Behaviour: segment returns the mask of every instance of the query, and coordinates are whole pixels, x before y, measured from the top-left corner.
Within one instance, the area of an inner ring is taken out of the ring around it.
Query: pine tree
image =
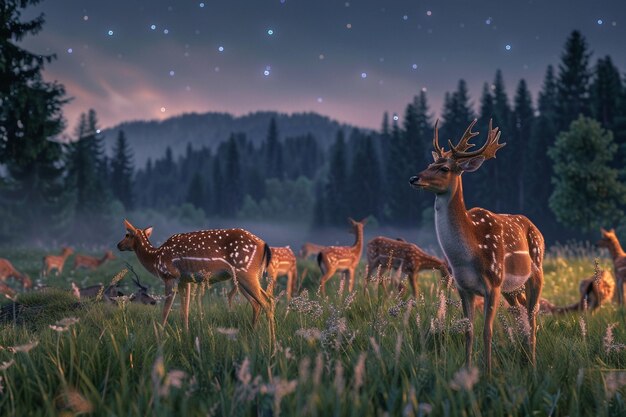
[[[279,136],[275,118],[272,118],[269,125],[268,132],[265,144],[266,178],[275,178],[282,179],[284,175],[283,156],[282,144],[279,139]]]
[[[567,39],[559,68],[559,75],[557,85],[558,96],[557,97],[557,109],[558,131],[568,129],[572,121],[576,120],[581,115],[587,116],[590,114],[589,91],[589,82],[591,74],[589,67],[589,59],[591,54],[588,50],[587,42],[580,32],[574,30],[568,39]]]
[[[212,200],[210,205],[212,214],[221,215],[226,211],[225,206],[225,194],[224,190],[226,185],[225,184],[220,161],[219,154],[216,154],[212,166],[213,168],[212,177],[213,184],[212,191],[213,189]]]
[[[446,93],[444,101],[444,107],[442,111],[442,121],[440,131],[440,136],[443,140],[452,139],[453,143],[460,138],[462,134],[470,123],[474,120],[475,116],[470,99],[466,81],[462,79],[458,83],[457,90],[452,94]]]
[[[346,219],[349,215],[347,201],[347,182],[348,178],[347,167],[347,151],[343,131],[339,130],[337,134],[336,139],[331,151],[329,170],[325,190],[324,200],[326,204],[325,215],[327,225],[338,226],[345,224]]]
[[[224,173],[225,177],[225,182],[223,186],[223,193],[224,203],[221,214],[225,217],[233,217],[240,209],[243,202],[242,175],[240,156],[237,144],[234,135],[231,136],[227,144],[227,149]]]
[[[379,161],[373,143],[372,136],[365,136],[360,142],[354,155],[354,159],[351,165],[351,169],[349,185],[350,207],[350,216],[360,219],[370,216],[380,218],[382,206],[382,202],[380,198],[382,182]]]
[[[113,194],[124,206],[128,210],[132,210],[134,206],[133,185],[134,166],[132,153],[125,135],[124,131],[120,129],[113,151],[113,157],[111,163],[111,189]]]
[[[590,89],[592,115],[597,120],[607,129],[614,130],[615,126],[615,118],[619,111],[620,99],[623,88],[619,70],[613,63],[610,56],[607,56],[603,59],[599,59],[596,65],[594,79]]]
[[[205,209],[207,200],[206,202],[205,187],[204,182],[200,174],[197,171],[192,177],[188,189],[187,193],[186,202],[193,204],[197,208],[201,209]]]
[[[414,173],[409,165],[409,159],[407,155],[407,137],[406,133],[401,131],[396,120],[394,119],[391,130],[388,160],[386,164],[387,169],[386,176],[387,180],[388,212],[390,223],[394,225],[409,226],[416,213],[414,212],[411,218],[411,210],[408,206],[414,209],[415,205],[408,202],[415,201],[420,198],[419,194],[408,186],[408,179]]]
[[[548,149],[555,143],[557,132],[557,104],[558,96],[556,80],[553,67],[549,66],[546,71],[543,85],[538,97],[538,115],[534,121],[528,145],[527,156],[525,163],[525,175],[527,195],[532,197],[534,203],[526,205],[526,212],[538,225],[542,231],[546,231],[555,222],[548,205],[548,201],[552,193],[553,185],[548,179],[553,177],[553,165],[551,160],[548,156]]]
[[[519,156],[509,149],[500,157],[498,164],[492,164],[492,180],[490,183],[494,190],[495,202],[494,208],[496,212],[515,212],[515,204],[511,204],[514,200],[508,191],[514,189],[516,182],[515,178],[517,174],[511,163]],[[503,142],[509,142],[512,137],[512,114],[501,70],[497,70],[495,76],[493,87],[493,125],[499,127],[502,134]],[[488,126],[487,124],[481,132],[487,132]]]
[[[39,0],[6,0],[0,3],[0,84],[0,162],[6,170],[5,190],[0,193],[0,213],[5,220],[1,233],[14,234],[17,230],[22,237],[41,236],[48,232],[53,235],[64,229],[68,206],[62,180],[63,169],[60,163],[62,159],[62,146],[52,139],[64,130],[61,108],[67,102],[63,86],[57,83],[44,82],[41,74],[45,64],[50,63],[55,57],[31,53],[18,45],[26,36],[37,34],[43,28],[44,18],[41,14],[28,21],[21,21],[22,11],[29,6],[38,4]]]
[[[524,79],[519,81],[514,100],[513,122],[512,124],[513,128],[508,147],[508,151],[511,156],[508,160],[511,174],[514,174],[515,191],[517,192],[517,201],[513,212],[520,213],[525,212],[527,200],[533,200],[533,196],[528,194],[526,187],[527,180],[528,142],[531,135],[534,118],[534,113],[531,94]]]
[[[572,123],[568,131],[560,133],[554,145],[548,152],[554,164],[554,176],[552,180],[555,187],[549,203],[559,222],[570,227],[588,232],[608,224],[613,224],[623,217],[624,213],[620,206],[626,203],[626,185],[618,181],[618,170],[610,167],[617,149],[611,132],[604,130],[597,121],[582,116]]]

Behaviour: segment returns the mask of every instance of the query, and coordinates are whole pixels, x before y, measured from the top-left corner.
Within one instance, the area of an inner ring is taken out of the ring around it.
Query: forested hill
[[[282,137],[296,137],[312,134],[322,148],[328,148],[333,142],[339,129],[349,132],[353,127],[315,113],[300,113],[288,114],[273,112],[257,112],[238,117],[225,113],[186,114],[159,121],[138,121],[126,122],[104,131],[104,138],[107,153],[110,154],[120,129],[124,131],[134,154],[136,168],[142,168],[150,157],[152,160],[162,157],[167,146],[171,147],[174,156],[182,155],[188,143],[192,143],[195,148],[206,147],[213,149],[228,139],[231,133],[244,133],[253,144],[260,145],[267,135],[267,129],[271,119],[275,118],[280,128]]]

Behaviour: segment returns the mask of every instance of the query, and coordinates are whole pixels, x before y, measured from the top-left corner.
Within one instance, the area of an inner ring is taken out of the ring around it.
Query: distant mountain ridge
[[[338,131],[342,130],[347,134],[356,127],[341,123],[313,112],[289,114],[269,111],[259,111],[240,116],[234,116],[228,113],[190,113],[161,120],[124,122],[114,127],[103,131],[107,153],[110,155],[119,131],[123,129],[133,151],[136,168],[143,168],[149,157],[153,160],[164,155],[166,147],[170,146],[175,156],[181,156],[190,142],[194,148],[207,147],[213,149],[229,138],[231,133],[244,133],[258,147],[266,137],[271,118],[275,118],[281,139],[312,134],[323,148],[332,145]]]

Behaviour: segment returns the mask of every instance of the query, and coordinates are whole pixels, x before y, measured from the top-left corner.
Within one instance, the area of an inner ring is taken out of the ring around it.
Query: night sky
[[[47,20],[42,33],[23,42],[32,51],[57,54],[58,59],[46,68],[46,79],[62,81],[73,101],[64,108],[70,129],[75,125],[78,113],[95,107],[104,128],[126,120],[164,118],[187,112],[221,111],[239,115],[258,110],[277,110],[287,112],[313,111],[363,127],[378,128],[384,111],[401,113],[409,100],[422,89],[426,89],[433,113],[439,113],[444,92],[454,90],[460,77],[467,80],[473,102],[478,102],[484,81],[492,81],[497,68],[502,69],[510,98],[520,78],[525,78],[536,96],[548,64],[558,64],[564,43],[571,30],[580,29],[594,53],[592,61],[609,53],[622,72],[626,71],[626,0],[433,0],[429,1],[361,0],[217,0],[191,1],[45,0],[26,15],[44,11]]]

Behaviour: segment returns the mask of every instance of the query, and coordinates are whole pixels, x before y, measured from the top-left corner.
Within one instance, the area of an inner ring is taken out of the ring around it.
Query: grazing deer
[[[260,286],[260,278],[271,261],[271,253],[268,245],[258,237],[243,229],[221,229],[200,231],[173,235],[157,248],[150,243],[149,238],[152,232],[152,227],[144,229],[136,228],[125,219],[126,236],[116,245],[120,251],[134,251],[141,264],[151,273],[164,281],[166,299],[163,310],[162,323],[166,323],[174,297],[173,289],[176,283],[181,294],[181,313],[185,330],[188,330],[188,320],[191,284],[206,279],[212,284],[232,278],[235,284],[250,303],[253,309],[252,324],[256,324],[260,309],[264,310],[269,322],[271,340],[275,340],[273,300]]]
[[[278,277],[285,275],[287,276],[287,284],[286,288],[287,300],[289,301],[293,292],[296,290],[297,270],[297,265],[296,258],[292,250],[288,247],[270,247],[271,253],[271,261],[267,269],[267,274],[268,284],[266,290],[267,294],[273,297],[275,284]],[[229,307],[232,307],[232,299],[236,293],[237,290],[234,286],[228,294],[228,301]]]
[[[475,296],[484,296],[484,358],[486,373],[491,373],[491,347],[493,323],[501,292],[511,305],[516,305],[515,292],[523,288],[525,292],[530,332],[528,339],[530,351],[530,362],[535,365],[536,316],[543,283],[542,263],[545,249],[543,236],[534,224],[526,217],[519,215],[496,214],[481,208],[466,209],[463,196],[462,177],[463,172],[472,172],[478,169],[484,161],[495,157],[496,152],[505,145],[498,143],[500,133],[498,128],[492,129],[491,120],[486,142],[480,149],[468,151],[473,145],[468,141],[478,134],[471,131],[476,119],[469,126],[456,147],[449,140],[450,150],[446,151],[439,146],[437,122],[434,129],[433,154],[434,162],[416,176],[410,177],[410,184],[415,188],[428,190],[435,193],[435,222],[437,238],[450,267],[461,298],[465,317],[473,323]],[[473,325],[466,333],[466,365],[472,366]]]
[[[94,298],[101,296],[106,301],[112,303],[115,298],[126,296],[119,288],[118,284],[110,285],[106,287],[102,284],[98,284],[83,288],[78,288],[72,281],[72,289],[77,298]],[[138,289],[129,297],[129,301],[135,303],[155,305],[157,302],[155,298],[148,293],[149,288],[141,284],[138,278],[132,278],[133,281]]]
[[[73,270],[75,270],[78,268],[83,268],[91,270],[97,269],[108,260],[112,260],[116,258],[110,250],[106,251],[102,258],[98,258],[86,255],[80,254],[76,254],[74,259]]]
[[[568,306],[564,307],[556,307],[554,310],[555,313],[564,313],[574,311],[580,311],[589,310],[593,312],[601,306],[606,301],[610,301],[614,295],[615,283],[609,272],[604,270],[599,270],[597,273],[590,277],[581,281],[579,285],[579,291],[580,297],[579,301]]]
[[[600,247],[607,248],[611,255],[613,261],[618,305],[623,306],[624,304],[624,285],[626,282],[626,252],[624,252],[616,235],[614,228],[609,231],[601,228],[602,237],[597,244]]]
[[[48,255],[43,258],[42,276],[46,277],[46,276],[50,274],[52,270],[56,270],[56,276],[62,273],[64,265],[68,257],[73,254],[73,249],[69,247],[64,247],[62,250],[61,255]]]
[[[325,283],[337,272],[341,272],[348,275],[349,283],[349,291],[353,291],[354,283],[355,270],[361,258],[363,242],[363,229],[366,219],[359,222],[349,218],[351,224],[355,235],[355,243],[351,246],[332,246],[324,247],[318,255],[317,260],[322,274],[319,290],[325,296]]]
[[[366,251],[368,262],[368,270],[370,274],[375,271],[380,267],[390,267],[396,269],[401,269],[407,273],[413,291],[413,295],[417,298],[418,292],[418,287],[417,283],[419,271],[435,269],[439,270],[444,278],[450,274],[446,265],[445,261],[426,253],[416,245],[403,240],[395,239],[380,236],[372,239],[368,242]]]
[[[326,247],[321,245],[313,243],[305,242],[302,246],[300,251],[299,254],[301,258],[306,259],[310,257],[311,256],[316,256]]]
[[[0,258],[0,282],[5,282],[8,278],[12,278],[21,282],[24,289],[27,290],[32,287],[32,281],[28,275],[20,272],[13,266],[11,262],[6,259]]]

